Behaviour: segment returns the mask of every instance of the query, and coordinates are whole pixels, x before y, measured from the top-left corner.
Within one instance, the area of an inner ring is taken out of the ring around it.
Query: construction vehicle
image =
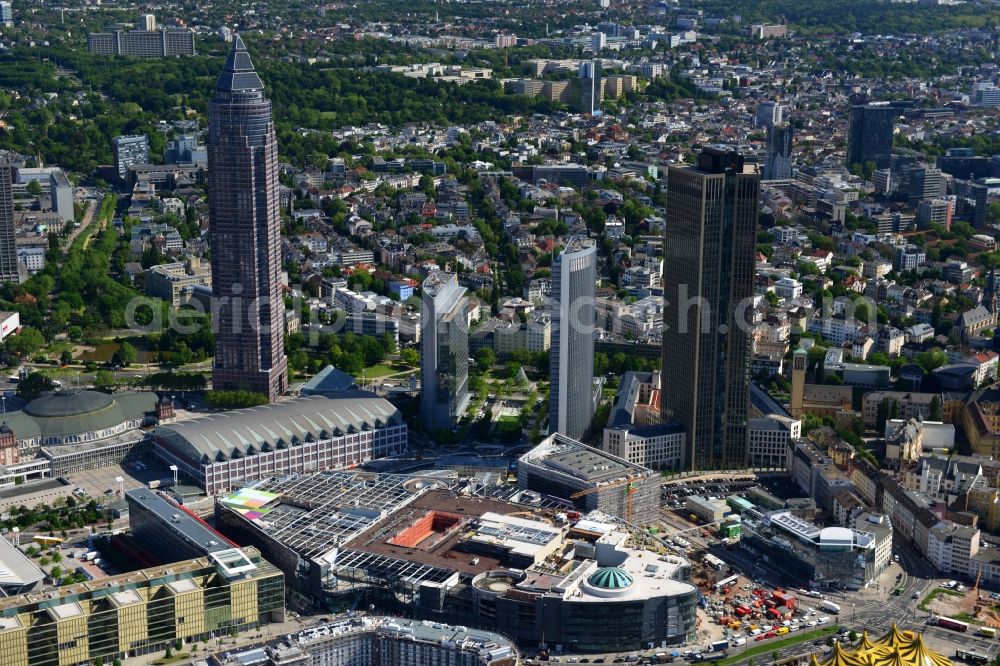
[[[637,491],[636,478],[629,473],[624,479],[620,479],[606,484],[600,485],[571,494],[569,499],[574,500],[594,493],[619,487],[624,487],[625,491],[625,514],[624,518],[626,522],[633,523],[633,506],[632,495]]]

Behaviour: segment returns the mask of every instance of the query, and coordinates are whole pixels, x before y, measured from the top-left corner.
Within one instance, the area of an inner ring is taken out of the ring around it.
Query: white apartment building
[[[801,435],[801,421],[780,415],[773,414],[763,418],[752,419],[748,420],[749,452],[749,466],[753,468],[784,468],[787,460],[789,439],[798,439]]]
[[[864,324],[854,319],[847,319],[836,317],[823,317],[818,315],[809,320],[808,327],[809,332],[821,335],[825,339],[839,346],[848,340],[854,339],[860,330],[864,329]]]
[[[504,322],[495,328],[493,335],[494,350],[499,357],[506,357],[518,350],[525,350],[531,352],[541,352],[548,351],[551,345],[551,318],[545,313],[536,313],[533,317],[524,323]]]
[[[780,298],[787,299],[796,299],[801,297],[803,290],[803,286],[801,282],[792,278],[784,277],[775,282],[774,288],[776,293]]]

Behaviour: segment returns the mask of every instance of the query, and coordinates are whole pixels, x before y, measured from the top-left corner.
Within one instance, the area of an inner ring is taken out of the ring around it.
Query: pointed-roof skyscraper
[[[219,79],[209,111],[208,164],[213,310],[216,349],[213,370],[213,388],[217,390],[249,390],[261,392],[273,400],[287,389],[287,364],[284,352],[284,309],[280,279],[280,237],[278,153],[270,103],[242,39],[238,35]]]

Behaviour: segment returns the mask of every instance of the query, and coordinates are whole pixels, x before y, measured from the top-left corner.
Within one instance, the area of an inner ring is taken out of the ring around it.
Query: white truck
[[[829,600],[822,600],[818,605],[819,608],[825,611],[836,614],[840,612],[841,610],[840,606],[833,602]]]

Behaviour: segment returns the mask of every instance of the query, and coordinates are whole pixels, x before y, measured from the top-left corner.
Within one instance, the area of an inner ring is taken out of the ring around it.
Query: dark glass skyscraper
[[[898,112],[892,107],[885,104],[866,104],[852,106],[851,110],[848,141],[847,162],[848,167],[857,164],[863,165],[872,161],[878,168],[886,168],[890,165],[894,122]]]
[[[18,178],[17,170],[19,165],[5,158],[0,157],[0,283],[19,282],[19,276],[15,238],[14,207],[13,184]]]
[[[686,428],[687,446],[685,465],[691,469],[728,469],[745,467],[748,454],[747,414],[748,410],[751,340],[746,319],[752,307],[760,178],[754,165],[745,165],[741,155],[709,148],[700,153],[696,167],[670,166],[668,175],[664,273],[665,295],[661,408],[664,417],[680,422]]]
[[[768,127],[767,152],[763,176],[763,180],[777,180],[790,179],[792,175],[792,152],[794,137],[794,129],[787,123],[780,123]]]
[[[216,346],[212,387],[227,390],[241,389],[262,392],[272,400],[287,389],[287,366],[284,350],[284,309],[280,280],[280,227],[278,189],[278,154],[271,107],[242,39],[238,36],[217,84],[215,96],[210,105],[208,153],[210,197],[210,235]]]
[[[465,288],[459,285],[455,273],[435,272],[428,276],[422,284],[422,310],[421,317],[422,339],[422,422],[429,431],[449,430],[461,420],[470,400],[468,388],[468,368],[469,342],[467,312],[468,300],[465,296]]]

